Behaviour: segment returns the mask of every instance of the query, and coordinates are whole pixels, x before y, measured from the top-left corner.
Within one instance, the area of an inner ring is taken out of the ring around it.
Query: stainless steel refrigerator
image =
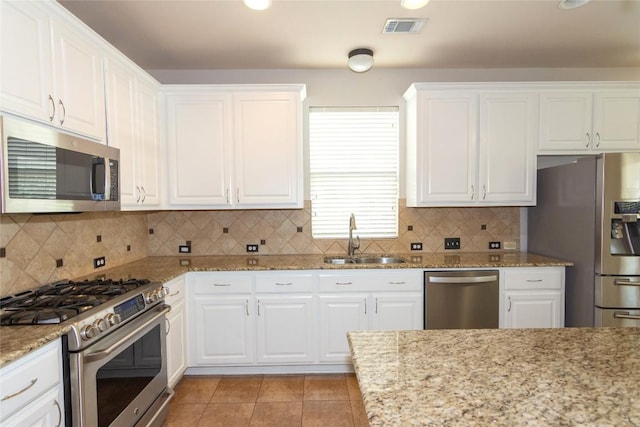
[[[573,262],[575,266],[566,268],[565,326],[640,326],[640,153],[615,153],[580,158],[574,163],[538,170],[537,195],[537,206],[528,209],[528,251]]]

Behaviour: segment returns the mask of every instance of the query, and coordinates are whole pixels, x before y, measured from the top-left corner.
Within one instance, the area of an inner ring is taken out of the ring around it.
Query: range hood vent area
[[[391,18],[386,20],[383,30],[383,34],[415,34],[420,32],[426,23],[426,19],[419,19],[403,18],[397,19]]]

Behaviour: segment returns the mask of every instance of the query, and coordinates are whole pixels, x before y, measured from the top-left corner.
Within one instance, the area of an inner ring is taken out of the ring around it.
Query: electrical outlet
[[[491,241],[493,242],[489,242],[489,249],[500,249],[501,247],[501,243],[498,241]]]
[[[254,253],[258,252],[258,245],[256,244],[247,244],[246,247],[246,252],[249,253]]]
[[[449,249],[460,249],[460,238],[456,237],[457,238],[445,238],[444,241],[444,249],[448,250]]]
[[[504,249],[507,250],[515,250],[517,246],[516,243],[517,242],[506,242],[505,240],[504,245]]]
[[[93,262],[94,268],[95,269],[102,267],[103,267],[106,265],[106,261],[104,256],[101,256],[103,257],[94,258]]]
[[[191,253],[191,246],[189,245],[179,245],[179,253]]]
[[[413,251],[421,251],[423,247],[422,244],[423,243],[411,243],[410,248]]]

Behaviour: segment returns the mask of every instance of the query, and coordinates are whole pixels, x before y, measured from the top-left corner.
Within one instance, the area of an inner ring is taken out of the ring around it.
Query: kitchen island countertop
[[[574,425],[589,426],[639,426],[640,419],[640,328],[566,328],[556,329],[385,331],[358,331],[348,333],[354,364],[370,425],[376,427],[441,425],[454,426]]]

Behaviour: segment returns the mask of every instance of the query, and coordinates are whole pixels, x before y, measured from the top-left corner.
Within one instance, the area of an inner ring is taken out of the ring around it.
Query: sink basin
[[[387,257],[359,257],[353,259],[353,262],[359,264],[391,264],[404,263],[406,262],[403,258]]]
[[[325,263],[337,265],[352,264],[390,264],[405,263],[406,261],[401,258],[392,257],[376,256],[372,256],[370,257],[358,257],[354,258],[342,257],[325,257],[324,260]]]

